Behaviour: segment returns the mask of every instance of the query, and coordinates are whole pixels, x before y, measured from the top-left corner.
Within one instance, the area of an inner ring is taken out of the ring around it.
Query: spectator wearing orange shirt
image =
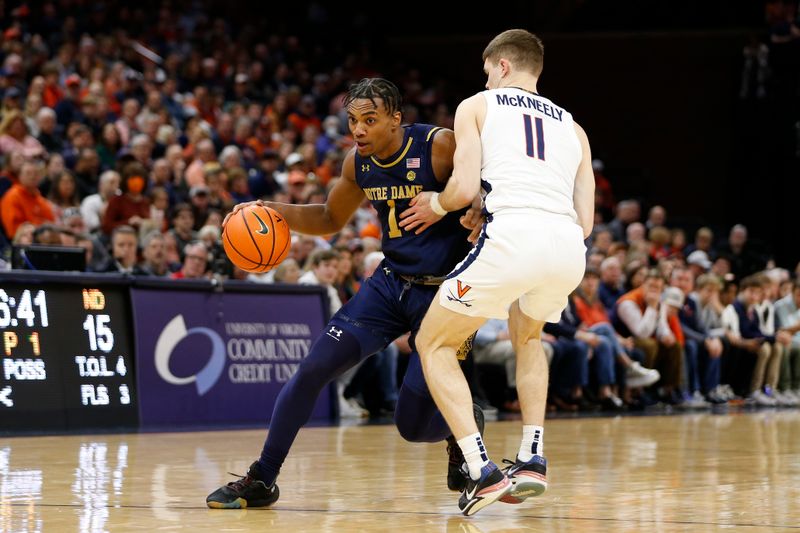
[[[40,182],[42,178],[42,170],[39,164],[32,162],[24,162],[21,167],[19,181],[5,194],[0,202],[0,215],[6,235],[10,238],[14,236],[19,226],[25,222],[30,222],[37,225],[47,222],[54,222],[55,218],[49,202],[44,198],[38,188]]]
[[[634,345],[645,353],[645,367],[658,369],[661,375],[660,383],[663,388],[664,399],[671,403],[680,403],[683,399],[677,394],[682,372],[683,350],[683,339],[676,311],[668,309],[672,302],[661,303],[664,290],[664,278],[658,270],[651,270],[647,274],[641,287],[627,293],[620,298],[611,314],[612,323],[617,331],[624,336],[634,336]]]
[[[150,218],[150,199],[143,194],[147,183],[146,178],[147,174],[146,170],[140,163],[131,163],[123,169],[121,182],[123,194],[110,198],[102,220],[102,231],[109,236],[115,228],[122,225],[129,225],[138,230],[143,220]]]
[[[42,75],[44,76],[45,84],[42,94],[43,101],[43,105],[50,108],[55,108],[58,103],[64,98],[64,92],[59,83],[59,71],[58,66],[51,62],[44,65],[42,69]]]
[[[626,375],[625,384],[630,388],[646,387],[658,381],[660,375],[657,370],[642,367],[639,362],[632,359],[629,355],[634,349],[633,337],[622,337],[613,328],[605,306],[599,297],[600,271],[588,267],[580,285],[570,297],[569,304],[581,328],[592,335],[584,335],[583,341],[593,347],[600,343],[602,338],[609,345],[618,364],[625,368]],[[617,394],[612,388],[616,381],[613,366],[602,365],[596,365],[597,382],[599,386],[598,393],[599,398],[609,398],[604,407],[612,409],[618,404],[610,394]],[[625,397],[630,401],[630,395]]]
[[[288,115],[288,121],[296,132],[303,133],[308,126],[315,126],[317,131],[322,130],[322,124],[320,119],[316,116],[316,112],[314,98],[310,94],[302,97],[296,110]]]

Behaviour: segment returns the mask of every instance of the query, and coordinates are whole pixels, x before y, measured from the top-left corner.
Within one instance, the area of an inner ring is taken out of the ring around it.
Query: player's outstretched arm
[[[582,148],[582,158],[576,176],[574,190],[573,200],[579,223],[583,229],[584,238],[588,238],[592,232],[594,221],[595,181],[592,166],[591,152],[588,138],[583,128],[574,122],[574,127]]]
[[[225,219],[224,224],[233,215],[241,209],[250,205],[260,205],[270,207],[283,215],[291,229],[301,233],[313,235],[328,235],[338,232],[349,220],[364,198],[363,190],[358,186],[355,180],[354,149],[346,157],[343,164],[342,176],[330,192],[326,204],[318,204],[298,205],[259,200],[236,205],[233,210]]]

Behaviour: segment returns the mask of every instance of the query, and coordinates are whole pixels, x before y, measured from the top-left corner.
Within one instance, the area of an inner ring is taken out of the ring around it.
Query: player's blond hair
[[[502,32],[498,35],[488,44],[483,53],[483,61],[490,60],[494,65],[502,58],[509,60],[513,65],[521,70],[531,72],[534,76],[539,77],[543,68],[543,44],[539,37],[523,29],[513,29]]]

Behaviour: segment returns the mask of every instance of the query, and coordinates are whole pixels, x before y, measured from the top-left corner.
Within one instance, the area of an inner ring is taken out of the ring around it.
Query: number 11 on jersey
[[[545,144],[543,132],[543,119],[538,117],[534,119],[532,124],[531,116],[527,114],[523,114],[524,125],[526,141],[526,152],[529,157],[536,157],[544,162],[545,158]],[[534,150],[534,138],[536,141],[536,153]],[[533,125],[535,125],[535,134],[534,136]]]

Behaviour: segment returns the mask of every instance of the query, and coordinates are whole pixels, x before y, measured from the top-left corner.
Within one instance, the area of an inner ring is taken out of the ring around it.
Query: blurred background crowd
[[[340,55],[325,49],[322,37],[307,40],[286,32],[264,34],[211,13],[204,2],[166,2],[135,6],[125,2],[64,1],[6,5],[0,49],[0,268],[37,268],[19,249],[32,244],[78,247],[84,251],[87,271],[184,279],[217,277],[264,283],[313,283],[328,287],[333,311],[355,294],[360,284],[381,262],[380,224],[366,199],[348,226],[338,234],[324,237],[293,236],[290,258],[268,274],[250,275],[234,267],[225,257],[220,240],[222,220],[235,204],[261,198],[296,204],[321,203],[340,175],[343,157],[352,146],[341,98],[349,85],[365,76],[384,75],[402,89],[404,122],[422,121],[452,128],[457,91],[448,92],[445,78],[402,65],[390,73],[371,68],[369,46],[358,46]],[[735,402],[767,406],[800,404],[800,294],[797,265],[777,263],[768,242],[751,238],[745,225],[685,224],[655,197],[617,198],[614,176],[600,159],[593,161],[597,184],[597,225],[587,244],[588,271],[558,324],[548,326],[546,344],[551,363],[551,408],[564,411],[641,409],[658,403],[700,408]],[[740,99],[757,101],[789,90],[796,116],[797,78],[776,78],[787,58],[796,58],[800,36],[795,2],[768,2],[766,13],[769,32],[744,45]],[[488,408],[519,411],[514,382],[514,362],[505,322],[492,320],[477,334],[473,360],[467,366],[477,401]],[[357,416],[392,410],[408,338],[399,340],[342,384],[342,413]],[[307,23],[318,29],[323,11],[310,5]]]

